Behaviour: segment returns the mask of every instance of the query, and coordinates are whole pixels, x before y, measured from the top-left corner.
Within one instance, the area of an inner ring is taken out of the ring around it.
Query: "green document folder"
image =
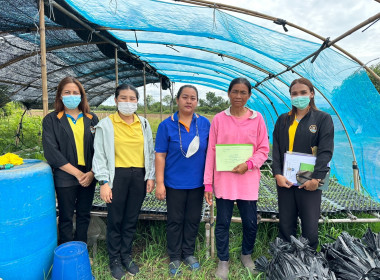
[[[253,152],[253,144],[215,144],[216,152],[216,171],[232,171],[234,167],[240,164],[245,162],[252,156]]]

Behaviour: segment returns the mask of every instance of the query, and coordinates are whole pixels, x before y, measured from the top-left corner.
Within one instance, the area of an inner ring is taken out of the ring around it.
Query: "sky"
[[[215,2],[236,6],[259,12],[267,15],[286,20],[320,35],[324,37],[328,37],[332,40],[374,15],[380,12],[380,3],[374,0],[337,0],[333,1],[319,0],[236,0],[231,1],[225,0],[219,0]],[[364,27],[338,42],[337,45],[341,47],[356,57],[364,63],[370,65],[380,63],[380,21],[378,21],[363,33]],[[233,14],[239,17],[251,22],[279,32],[284,33],[282,26],[274,24],[270,21],[261,19],[254,17],[241,14]],[[315,42],[322,43],[322,41],[294,28],[287,26],[289,31],[286,34]],[[227,98],[226,92],[203,86],[196,85],[200,94],[200,98],[204,98],[205,94],[210,91],[215,92],[217,96],[221,96]],[[159,85],[152,85],[147,85],[147,94],[152,95],[155,100],[159,102]],[[174,86],[175,93],[182,84],[176,83]],[[113,104],[112,97],[105,104]],[[168,91],[163,91],[163,96],[171,93]],[[142,96],[143,88],[137,88]],[[141,98],[140,102],[144,102]]]

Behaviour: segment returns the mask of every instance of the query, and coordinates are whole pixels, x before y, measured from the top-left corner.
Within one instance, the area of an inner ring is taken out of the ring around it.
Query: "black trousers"
[[[309,240],[309,244],[312,248],[316,249],[318,245],[318,222],[320,214],[322,191],[321,190],[311,191],[300,189],[296,186],[292,186],[290,189],[277,186],[278,197],[279,215],[280,222],[279,223],[279,237],[284,240],[290,242],[290,236],[292,235],[296,238],[297,228],[297,217],[300,216],[301,222],[302,236]]]
[[[197,237],[200,222],[204,192],[204,186],[193,189],[174,189],[166,186],[167,219],[167,242],[168,254],[170,258],[170,261],[180,260],[181,257],[185,258],[194,254],[196,237]]]
[[[132,167],[130,168],[115,168],[115,174],[112,191],[112,202],[107,204],[108,215],[107,220],[107,246],[110,262],[114,261],[116,259],[124,260],[131,252],[133,239],[136,229],[139,213],[146,194],[146,185],[144,180],[145,172],[145,168],[138,168]]]
[[[229,261],[229,231],[232,215],[233,214],[234,200],[229,200],[220,198],[216,198],[217,212],[215,235],[218,258],[222,261]],[[242,221],[243,234],[242,247],[242,255],[250,255],[252,254],[256,238],[257,230],[257,201],[243,200],[236,200],[239,211]]]
[[[70,187],[57,187],[55,188],[57,196],[59,213],[59,221],[58,225],[59,237],[58,244],[60,244],[71,241],[82,241],[87,243],[87,233],[90,220],[90,215],[94,194],[96,181],[94,180],[89,187],[84,187],[78,184]],[[74,209],[76,213],[76,230],[73,237],[73,221]],[[81,171],[85,172],[84,167],[78,167]]]

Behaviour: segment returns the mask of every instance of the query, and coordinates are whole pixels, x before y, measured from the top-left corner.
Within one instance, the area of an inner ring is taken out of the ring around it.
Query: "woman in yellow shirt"
[[[303,237],[307,238],[311,247],[317,250],[318,242],[318,222],[320,214],[322,191],[326,190],[327,186],[322,186],[321,182],[326,176],[330,169],[328,165],[332,157],[334,148],[334,125],[331,116],[327,113],[319,110],[315,104],[315,94],[313,85],[308,79],[304,78],[293,80],[289,88],[291,100],[292,108],[290,112],[282,114],[277,121],[273,133],[273,148],[272,152],[273,160],[272,166],[273,174],[276,179],[278,196],[279,216],[280,220],[279,225],[279,237],[284,240],[290,242],[290,236],[296,236],[297,232],[297,217],[300,216]],[[316,158],[316,162],[310,179],[302,184],[290,181],[283,175],[284,161],[284,154],[288,152],[294,152],[308,154],[315,154]]]
[[[90,112],[84,88],[76,78],[70,77],[66,77],[58,85],[54,106],[55,110],[44,117],[43,122],[43,132],[42,139],[44,151],[44,155],[53,170],[55,187],[58,202],[59,216],[58,231],[59,229],[59,244],[74,240],[87,242],[87,232],[90,220],[90,213],[95,187],[94,175],[92,171],[92,160],[94,152],[93,145],[94,137],[93,133],[94,131],[93,127],[98,123],[98,119],[96,115]],[[74,209],[76,212],[76,230],[73,237],[73,221]]]
[[[154,185],[155,174],[154,163],[154,151],[152,134],[150,126],[146,119],[136,114],[139,95],[137,89],[131,85],[123,84],[117,87],[115,94],[115,102],[118,108],[117,112],[100,121],[96,127],[95,144],[95,153],[93,163],[93,168],[96,178],[101,186],[100,193],[101,198],[107,203],[108,216],[107,227],[107,246],[109,257],[111,274],[116,279],[121,279],[125,274],[124,267],[129,274],[134,275],[139,272],[138,266],[133,262],[131,254],[132,244],[139,214],[146,192],[152,192]]]

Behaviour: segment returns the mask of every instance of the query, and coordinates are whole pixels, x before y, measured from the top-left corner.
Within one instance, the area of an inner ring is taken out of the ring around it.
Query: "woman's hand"
[[[146,189],[147,193],[151,193],[153,191],[155,183],[154,180],[150,179],[147,180]]]
[[[91,171],[88,172],[83,174],[79,180],[78,180],[81,186],[82,185],[84,187],[88,187],[92,182],[94,178],[94,173]]]
[[[107,203],[112,203],[112,192],[111,187],[110,189],[108,182],[100,187],[100,195],[101,199]]]
[[[282,175],[278,174],[276,176],[275,174],[276,181],[278,186],[282,187],[289,188],[293,186],[293,183],[286,179],[286,177]]]
[[[241,174],[245,174],[245,173],[248,169],[248,167],[246,163],[245,162],[241,164],[240,164],[233,169],[232,172],[235,173]]]
[[[319,185],[320,179],[313,179],[306,181],[303,185],[299,186],[299,189],[303,188],[304,189],[308,191],[314,191],[318,189]]]
[[[156,190],[155,195],[158,200],[164,200],[166,196],[166,190],[164,184],[165,183],[157,183],[156,186]]]
[[[211,206],[213,203],[213,193],[211,192],[206,192],[205,190],[204,195],[205,199],[207,203]]]

